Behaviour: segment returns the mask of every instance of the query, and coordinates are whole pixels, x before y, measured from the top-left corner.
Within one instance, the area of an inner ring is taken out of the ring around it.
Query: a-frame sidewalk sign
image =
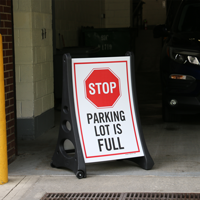
[[[80,58],[71,58],[70,54],[64,54],[63,59],[63,89],[61,113],[61,118],[59,134],[55,151],[52,160],[51,166],[58,168],[66,168],[71,170],[76,174],[77,178],[86,178],[86,163],[90,163],[113,160],[128,160],[136,163],[142,168],[148,170],[152,168],[154,163],[150,155],[145,142],[141,126],[139,114],[136,94],[134,64],[134,57],[131,52],[127,52],[125,56],[117,57]],[[75,148],[71,149],[66,147],[66,141],[71,142]]]

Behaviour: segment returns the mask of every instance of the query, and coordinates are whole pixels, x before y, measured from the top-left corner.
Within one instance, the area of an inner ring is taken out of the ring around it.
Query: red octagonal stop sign
[[[100,69],[93,69],[84,81],[85,87],[86,99],[90,101],[92,104],[98,108],[109,107],[113,107],[120,97],[121,96],[120,83],[120,79],[108,68],[102,68]]]

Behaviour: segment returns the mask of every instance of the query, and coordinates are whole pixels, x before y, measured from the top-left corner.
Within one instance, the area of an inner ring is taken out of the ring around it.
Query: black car
[[[160,68],[162,87],[162,95],[163,113],[163,117],[164,121],[176,121],[181,114],[200,113],[200,0],[182,0],[180,5],[175,17],[169,23],[169,19],[166,24],[157,26],[154,29],[154,38],[162,37],[163,41],[163,47],[161,55]]]

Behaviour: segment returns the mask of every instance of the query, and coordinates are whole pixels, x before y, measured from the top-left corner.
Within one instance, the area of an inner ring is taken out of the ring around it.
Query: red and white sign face
[[[124,159],[129,158],[144,156],[138,131],[137,121],[134,106],[132,91],[130,67],[130,57],[124,56],[125,57],[90,58],[72,59],[72,68],[73,86],[75,109],[78,128],[84,158],[86,163],[110,160]]]
[[[108,68],[107,69],[101,68],[103,69],[93,69],[84,82],[85,85],[86,99],[92,103],[95,107],[100,108],[113,107],[121,95],[120,83],[120,79]]]

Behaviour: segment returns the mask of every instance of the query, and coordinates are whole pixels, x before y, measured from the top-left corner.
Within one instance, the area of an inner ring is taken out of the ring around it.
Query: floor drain
[[[122,200],[124,194],[122,193],[46,193],[42,199],[40,200]]]
[[[41,200],[200,200],[200,192],[199,194],[195,194],[175,193],[46,193],[42,198]]]

